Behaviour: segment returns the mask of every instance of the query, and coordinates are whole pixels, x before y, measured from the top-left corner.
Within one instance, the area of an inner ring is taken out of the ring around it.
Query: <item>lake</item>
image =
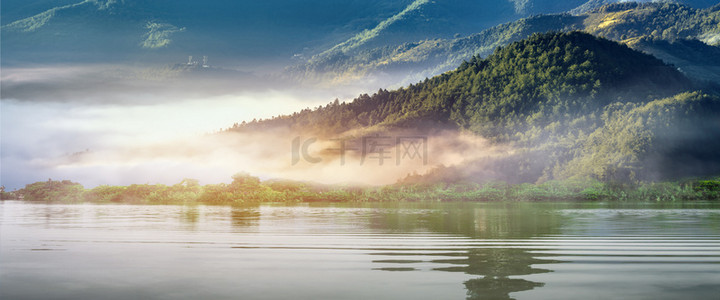
[[[720,210],[715,207],[685,208],[612,208],[600,205],[516,203],[512,204],[438,203],[267,205],[252,207],[85,204],[69,205],[0,201],[0,299],[579,299],[720,299]]]

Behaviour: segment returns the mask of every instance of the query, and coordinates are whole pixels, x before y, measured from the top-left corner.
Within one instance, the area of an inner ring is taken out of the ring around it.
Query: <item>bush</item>
[[[29,184],[17,192],[20,196],[21,194],[26,201],[52,201],[73,203],[76,202],[82,202],[83,200],[84,187],[78,183],[73,182],[68,180],[56,181],[49,179],[48,181]]]

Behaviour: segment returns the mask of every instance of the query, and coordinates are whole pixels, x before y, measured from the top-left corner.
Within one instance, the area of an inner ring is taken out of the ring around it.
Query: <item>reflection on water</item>
[[[261,214],[258,208],[233,208],[231,211],[231,215],[232,225],[236,227],[245,227],[258,226]]]
[[[543,204],[389,204],[231,207],[213,206],[56,205],[0,202],[0,299],[241,299],[566,299],[581,296],[588,299],[716,299],[720,291],[720,214],[717,209],[636,209],[580,208]]]
[[[195,226],[199,219],[200,213],[200,209],[196,206],[184,206],[180,215],[180,221],[190,226],[188,227],[190,228],[195,228]]]
[[[524,249],[502,248],[471,249],[467,260],[445,261],[455,264],[466,265],[462,267],[436,268],[436,270],[460,272],[476,275],[483,275],[482,278],[467,280],[465,284],[469,295],[468,299],[510,299],[509,293],[523,291],[543,286],[542,283],[530,281],[523,279],[513,279],[508,276],[525,275],[548,272],[552,271],[545,269],[535,268],[531,266],[540,264],[551,263],[551,261],[536,258],[530,253]]]
[[[508,208],[501,204],[488,208],[457,205],[454,209],[449,205],[449,209],[420,211],[415,212],[399,210],[387,212],[372,224],[380,228],[390,228],[398,231],[415,229],[420,227],[430,231],[452,234],[459,234],[481,240],[493,239],[526,238],[540,235],[559,234],[562,223],[567,223],[569,218],[534,206],[515,205]],[[543,286],[543,283],[509,277],[550,272],[551,270],[534,267],[542,264],[559,263],[559,261],[541,258],[542,256],[532,254],[528,249],[491,246],[475,244],[474,247],[460,253],[447,253],[448,258],[438,258],[430,262],[443,265],[449,264],[454,266],[432,268],[436,271],[457,272],[481,276],[464,282],[469,299],[510,299],[510,293],[528,290]],[[375,262],[384,264],[395,263],[410,264],[424,261],[396,259],[394,260],[375,260]],[[377,270],[394,271],[402,270],[407,271],[416,270],[410,266],[376,268]],[[381,253],[381,255],[406,257],[408,253],[398,252],[396,253]]]

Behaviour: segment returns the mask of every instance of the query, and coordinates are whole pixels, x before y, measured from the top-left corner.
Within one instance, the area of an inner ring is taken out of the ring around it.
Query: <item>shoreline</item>
[[[474,183],[393,185],[377,187],[364,187],[314,184],[290,181],[261,181],[256,177],[241,174],[234,176],[231,183],[200,185],[197,180],[186,179],[175,185],[149,184],[136,184],[125,186],[109,186],[105,185],[87,189],[80,184],[68,180],[37,182],[13,192],[3,192],[2,199],[29,202],[70,203],[175,204],[240,205],[271,203],[434,203],[440,202],[495,203],[635,203],[642,204],[665,203],[710,203],[720,204],[720,178],[687,180],[671,182],[657,182],[626,184],[602,182],[590,179],[549,181],[539,184],[510,184],[502,182]]]

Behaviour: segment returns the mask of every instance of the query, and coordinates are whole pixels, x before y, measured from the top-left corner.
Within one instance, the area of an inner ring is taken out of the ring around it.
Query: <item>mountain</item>
[[[647,41],[665,40],[672,46],[685,47],[679,40],[699,40],[705,44],[694,43],[693,49],[703,57],[716,52],[720,28],[720,4],[703,10],[672,3],[618,3],[606,5],[580,15],[562,14],[533,16],[501,25],[467,36],[448,39],[429,39],[392,46],[383,46],[370,49],[330,53],[316,56],[306,62],[289,68],[287,73],[299,80],[312,83],[327,83],[340,84],[359,81],[391,83],[403,85],[450,70],[464,60],[468,60],[474,55],[487,56],[497,47],[525,38],[536,32],[581,30],[622,42],[651,54],[659,54],[666,62],[681,66],[691,77],[703,79],[714,78],[712,71],[715,67],[705,68],[707,60],[690,60],[670,54],[681,53],[683,49],[671,50],[665,45],[659,49],[654,46],[660,44]]]
[[[651,37],[657,39],[675,40],[680,39],[706,39],[705,35],[717,33],[720,28],[720,4],[704,9],[696,9],[683,5],[671,3],[648,3],[622,2],[601,7],[585,14],[585,30],[591,33],[604,36],[619,41],[642,37]]]
[[[344,53],[381,46],[392,46],[407,42],[411,42],[423,39],[446,38],[459,35],[466,35],[498,24],[517,19],[524,16],[535,14],[565,11],[578,5],[581,1],[574,0],[570,1],[524,0],[490,1],[455,0],[416,0],[395,15],[382,21],[375,26],[364,30],[323,52],[318,56],[325,56],[340,52]]]
[[[349,53],[338,51],[315,56],[305,63],[289,67],[287,74],[300,81],[323,84],[342,84],[358,80],[384,82],[390,82],[401,85],[412,83],[450,70],[475,55],[488,55],[496,48],[527,37],[533,33],[562,30],[572,28],[582,28],[583,18],[565,14],[557,15],[539,15],[496,26],[475,34],[451,39],[429,39],[406,43],[396,46],[386,46],[356,51]]]
[[[654,56],[666,62],[670,62],[686,75],[699,80],[709,82],[720,83],[720,47],[716,46],[712,46],[696,39],[680,39],[671,41],[659,39],[641,38],[628,43],[632,48],[646,53],[650,53]]]
[[[495,144],[512,145],[514,154],[499,158],[466,161],[452,168],[453,178],[440,177],[450,180],[502,180],[510,182],[533,182],[551,179],[590,176],[608,180],[643,180],[720,172],[720,162],[710,154],[719,151],[720,125],[716,121],[720,115],[720,99],[716,92],[692,92],[696,87],[679,71],[654,57],[631,49],[625,45],[579,32],[538,34],[496,49],[486,60],[476,56],[452,71],[394,91],[381,90],[373,95],[362,95],[349,103],[335,102],[313,110],[307,109],[294,114],[235,126],[231,131],[252,132],[281,128],[327,138],[404,131],[431,135],[441,130],[468,132],[489,140]],[[672,165],[687,168],[657,169],[658,161],[676,161]]]
[[[681,5],[671,4],[645,4],[624,3],[605,6],[587,15],[584,29],[588,32],[622,42],[633,48],[653,55],[680,68],[684,73],[692,78],[720,83],[720,79],[717,72],[720,68],[717,59],[713,59],[720,50],[720,43],[717,38],[720,34],[720,4],[700,10]]]
[[[608,4],[626,2],[618,0],[607,0],[583,2],[579,1],[516,0],[500,1],[480,1],[464,0],[444,1],[416,0],[395,15],[382,21],[374,27],[365,29],[348,39],[335,45],[319,54],[318,58],[339,53],[347,54],[355,51],[380,47],[394,46],[407,42],[456,37],[472,34],[495,25],[520,18],[539,14],[558,13],[569,11],[578,11],[581,7],[583,13],[591,11]],[[705,0],[687,0],[682,2],[692,7],[699,8],[706,8],[715,3]]]
[[[224,61],[230,64],[240,62],[249,63],[279,59],[288,64],[292,55],[306,48],[323,47],[336,43],[351,34],[389,17],[409,4],[410,0],[395,1],[373,0],[339,0],[335,1],[315,0],[228,1],[224,0],[199,1],[187,0],[75,0],[45,1],[3,0],[1,13],[3,64],[93,62],[154,62],[171,63],[184,61],[188,55],[208,55],[216,62]]]
[[[340,108],[339,112],[322,108],[263,122],[263,126],[298,126],[301,131],[310,130],[301,124],[310,124],[332,135],[357,127],[382,126],[399,126],[423,118],[450,123],[488,137],[499,137],[477,126],[497,126],[500,120],[493,117],[509,118],[509,113],[517,114],[512,121],[524,122],[534,120],[526,125],[533,126],[538,119],[526,119],[538,109],[543,109],[544,122],[569,111],[585,110],[603,106],[618,99],[638,101],[671,95],[690,88],[690,84],[682,74],[672,67],[655,58],[611,41],[580,32],[535,34],[528,38],[498,49],[486,59],[476,56],[460,65],[457,69],[392,92],[381,90],[372,97],[364,95],[345,105],[332,105]],[[546,101],[562,101],[572,97],[574,102],[561,104],[573,106],[554,112],[550,112],[558,103]],[[307,122],[302,120],[311,118],[314,122]],[[328,114],[327,118],[317,115]],[[578,101],[579,97],[588,101]]]

